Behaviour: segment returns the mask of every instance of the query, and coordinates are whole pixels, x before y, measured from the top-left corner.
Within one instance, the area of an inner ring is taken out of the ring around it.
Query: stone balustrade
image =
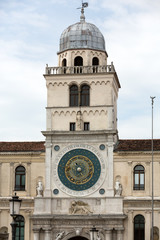
[[[103,73],[112,73],[110,72],[114,73],[115,71],[115,69],[113,63],[110,64],[112,65],[106,65],[90,66],[82,66],[66,67],[48,67],[48,65],[46,65],[46,69],[45,73],[46,75],[65,74],[86,74]]]

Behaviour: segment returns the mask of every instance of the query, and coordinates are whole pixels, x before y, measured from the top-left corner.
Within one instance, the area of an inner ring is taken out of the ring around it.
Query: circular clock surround
[[[71,195],[78,196],[82,196],[87,195],[97,190],[102,184],[104,180],[105,176],[105,162],[100,154],[97,150],[91,146],[83,144],[78,144],[73,146],[69,146],[62,151],[56,158],[56,167],[54,166],[53,174],[58,187],[64,192]]]
[[[65,154],[61,159],[58,165],[58,175],[62,183],[71,190],[80,191],[86,190],[93,186],[97,181],[100,175],[101,171],[101,166],[99,161],[96,155],[90,151],[85,149],[78,149],[80,148],[69,151]]]

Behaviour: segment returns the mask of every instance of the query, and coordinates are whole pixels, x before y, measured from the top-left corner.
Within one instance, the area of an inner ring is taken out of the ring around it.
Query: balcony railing
[[[103,73],[114,73],[115,71],[115,69],[113,63],[110,64],[112,65],[106,65],[90,66],[82,66],[66,67],[48,67],[48,65],[46,65],[46,69],[45,74],[47,75],[64,74],[86,74]]]

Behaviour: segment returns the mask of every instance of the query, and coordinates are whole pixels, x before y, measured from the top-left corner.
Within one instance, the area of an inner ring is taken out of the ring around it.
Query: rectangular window
[[[70,131],[75,131],[75,126],[76,126],[75,122],[71,122],[73,123],[70,123]]]
[[[89,122],[84,122],[84,131],[89,131],[89,124],[90,126]]]

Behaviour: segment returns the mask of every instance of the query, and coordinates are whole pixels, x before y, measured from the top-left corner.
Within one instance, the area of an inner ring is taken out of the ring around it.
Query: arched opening
[[[134,218],[134,240],[144,240],[145,238],[145,220],[143,216],[141,215],[136,215]]]
[[[87,85],[83,85],[81,88],[80,103],[81,106],[89,106],[90,92],[90,87]]]
[[[65,68],[67,65],[67,60],[65,59],[63,59],[62,63],[63,71],[64,75],[66,72],[66,68]]]
[[[95,56],[92,60],[93,72],[93,73],[97,73],[98,71],[99,59],[96,57]]]
[[[83,66],[83,58],[79,56],[77,56],[74,60],[74,66]]]
[[[65,59],[63,59],[62,63],[62,67],[66,67],[67,65],[67,60]]]
[[[80,236],[76,236],[69,239],[70,240],[89,240],[87,238]]]
[[[92,65],[94,66],[98,66],[99,64],[99,59],[96,57],[95,56],[92,60]]]
[[[74,59],[74,64],[75,68],[74,69],[74,73],[82,73],[83,59],[82,57],[78,56]]]
[[[73,84],[70,88],[70,106],[78,106],[78,86],[74,85]]]

